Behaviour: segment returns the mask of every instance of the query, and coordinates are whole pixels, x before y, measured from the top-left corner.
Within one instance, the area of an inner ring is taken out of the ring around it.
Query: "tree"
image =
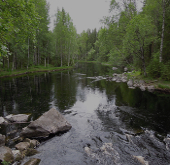
[[[145,76],[147,75],[146,73],[145,54],[144,52],[146,47],[148,47],[148,45],[156,39],[154,35],[155,31],[156,31],[156,27],[153,25],[152,20],[151,18],[145,15],[140,14],[136,16],[135,16],[130,22],[127,28],[125,38],[123,43],[124,51],[125,54],[131,54],[134,58],[134,60],[138,59],[139,60],[142,62],[142,68],[141,68],[143,71]]]
[[[27,37],[29,34],[34,37],[35,37],[35,30],[39,23],[40,18],[36,12],[35,9],[35,7],[32,0],[28,1],[22,0],[7,0],[3,1],[0,1],[0,29],[1,33],[0,40],[0,61],[2,60],[2,56],[8,56],[7,52],[9,52],[8,43],[11,39],[15,38],[16,40],[16,42],[23,42]],[[16,37],[17,35],[17,39]]]

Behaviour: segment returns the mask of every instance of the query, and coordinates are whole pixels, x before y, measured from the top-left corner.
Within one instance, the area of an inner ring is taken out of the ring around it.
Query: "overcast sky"
[[[73,21],[73,23],[76,27],[77,31],[79,34],[84,30],[97,28],[98,29],[103,25],[99,22],[103,17],[104,16],[108,16],[109,12],[109,8],[110,0],[45,0],[50,3],[50,13],[49,11],[51,23],[50,26],[50,30],[52,30],[54,26],[55,13],[57,12],[57,8],[62,9],[63,6],[66,12],[68,12]]]

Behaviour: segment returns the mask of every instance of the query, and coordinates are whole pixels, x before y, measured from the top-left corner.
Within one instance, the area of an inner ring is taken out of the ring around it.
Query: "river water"
[[[99,164],[106,165],[138,165],[142,164],[159,165],[169,165],[170,163],[170,132],[170,95],[166,95],[159,93],[155,93],[143,92],[139,89],[129,89],[125,83],[118,83],[107,80],[107,75],[115,73],[109,66],[103,66],[99,64],[85,63],[79,63],[77,68],[68,71],[44,73],[14,78],[0,78],[0,116],[5,116],[11,114],[28,113],[32,114],[30,120],[34,120],[54,106],[59,112],[61,112],[72,126],[72,128],[69,132],[55,136],[41,143],[37,149],[40,153],[32,157],[41,159],[40,165],[95,165]],[[1,127],[0,132],[8,137],[19,131],[19,130],[26,125],[20,124],[4,126]],[[11,141],[7,145],[12,146]]]

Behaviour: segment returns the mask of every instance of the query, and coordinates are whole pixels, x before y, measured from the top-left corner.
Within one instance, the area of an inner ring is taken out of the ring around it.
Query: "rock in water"
[[[131,78],[127,83],[128,86],[131,87],[133,86],[133,80]]]
[[[12,114],[7,116],[4,118],[11,122],[27,122],[28,121],[28,117],[31,115],[24,114],[12,115]]]
[[[13,162],[14,159],[12,151],[10,148],[3,146],[1,146],[0,149],[0,160],[8,162]]]
[[[36,138],[47,137],[51,134],[55,134],[59,132],[64,132],[70,130],[72,126],[67,122],[63,115],[59,113],[60,112],[53,108],[50,109],[50,110],[45,113],[39,118],[28,125],[27,127],[23,128],[22,133],[21,131],[21,136],[26,137],[32,137]]]
[[[41,160],[36,158],[33,158],[31,159],[27,162],[23,165],[38,165],[39,164]]]

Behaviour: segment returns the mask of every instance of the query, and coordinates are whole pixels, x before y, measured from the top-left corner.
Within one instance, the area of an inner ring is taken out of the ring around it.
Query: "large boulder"
[[[59,132],[64,132],[70,130],[72,126],[67,122],[63,115],[59,113],[60,112],[53,108],[50,109],[50,110],[45,113],[39,118],[31,123],[21,131],[21,136],[26,137],[32,137],[36,138],[47,137],[51,134],[55,134]]]
[[[5,146],[1,146],[0,149],[0,160],[3,161],[9,162],[13,162],[14,158],[13,154],[11,149]]]
[[[12,114],[7,116],[4,118],[11,122],[27,122],[28,121],[28,117],[31,115],[24,114],[12,115]]]

